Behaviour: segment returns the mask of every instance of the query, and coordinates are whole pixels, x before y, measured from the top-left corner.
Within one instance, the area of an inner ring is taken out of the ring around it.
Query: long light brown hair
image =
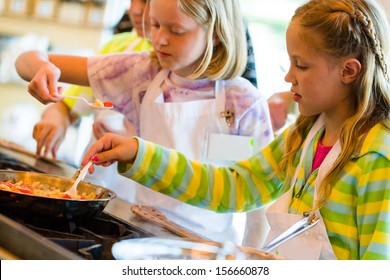
[[[339,59],[351,57],[358,59],[362,66],[361,72],[352,87],[353,94],[354,114],[345,121],[339,138],[342,149],[341,153],[336,162],[326,175],[320,186],[318,194],[318,200],[314,206],[316,210],[325,203],[331,192],[332,186],[355,150],[358,146],[359,137],[379,122],[389,129],[390,103],[389,76],[386,61],[386,56],[388,49],[389,28],[387,19],[383,11],[374,0],[312,0],[296,10],[292,20],[299,22],[302,28],[316,38],[321,43],[313,46],[326,55]],[[281,170],[287,170],[285,188],[289,184],[294,171],[293,163],[297,153],[301,147],[309,130],[319,116],[304,116],[300,115],[287,137],[286,144],[286,154],[280,164]]]

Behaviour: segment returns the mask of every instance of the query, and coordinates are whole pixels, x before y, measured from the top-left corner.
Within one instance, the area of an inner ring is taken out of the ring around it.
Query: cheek
[[[199,41],[191,40],[180,40],[180,42],[176,42],[176,54],[179,56],[186,57],[186,59],[188,59],[192,60],[196,57],[200,56],[204,51],[204,49]]]
[[[324,81],[320,79],[318,80],[314,79],[310,79],[310,77],[306,79],[303,79],[300,84],[301,87],[303,87],[306,93],[314,96],[318,96],[319,99],[320,97],[322,92],[326,91],[326,87],[327,87],[326,83],[324,83]]]
[[[205,53],[207,45],[206,40],[204,40],[203,38],[195,41],[190,45],[195,46],[196,46],[196,50],[195,48],[194,50],[198,57],[199,56],[203,56],[204,52]]]
[[[154,46],[156,42],[156,30],[155,32],[153,27],[152,29],[151,27],[149,35],[150,41],[152,44]]]

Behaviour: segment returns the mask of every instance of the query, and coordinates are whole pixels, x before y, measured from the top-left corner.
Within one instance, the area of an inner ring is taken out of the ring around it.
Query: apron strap
[[[153,79],[147,89],[142,102],[141,105],[142,106],[151,102],[153,102],[160,96],[158,95],[162,95],[162,92],[158,90],[154,90],[157,88],[161,88],[160,87],[163,81],[167,78],[170,71],[166,69],[162,69]]]
[[[218,119],[221,127],[224,133],[229,133],[229,127],[225,117],[224,117],[220,114],[222,114],[229,108],[226,108],[226,102],[225,85],[225,81],[223,80],[217,80],[215,83],[215,96],[217,109],[216,111],[218,115],[217,116]]]
[[[331,168],[341,152],[341,148],[340,141],[338,140],[327,155],[319,168],[317,177],[315,183],[315,190],[313,200],[316,200],[317,196],[317,192],[320,185],[325,175]],[[308,135],[305,141],[301,156],[300,161],[296,169],[295,174],[291,182],[290,189],[294,186],[298,177],[299,172],[302,166],[303,162],[306,157],[307,152],[310,144],[319,130],[323,127],[324,123],[324,114],[321,114],[313,126]]]
[[[325,115],[321,114],[309,132],[309,133],[305,140],[302,152],[299,163],[297,167],[293,178],[292,179],[290,184],[290,188],[292,188],[295,184],[300,170],[307,153],[307,151],[311,142],[314,138],[318,131],[322,128],[325,123],[324,116]]]

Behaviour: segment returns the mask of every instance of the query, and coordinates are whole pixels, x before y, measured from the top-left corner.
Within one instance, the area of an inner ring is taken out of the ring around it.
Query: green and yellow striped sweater
[[[262,206],[278,198],[283,192],[282,188],[283,178],[274,177],[267,179],[274,172],[284,153],[286,132],[278,137],[271,143],[252,157],[246,160],[238,162],[228,167],[217,167],[189,160],[177,151],[166,149],[158,145],[139,139],[139,149],[137,157],[133,165],[120,164],[117,169],[122,175],[130,178],[154,190],[199,207],[206,208],[219,212],[234,212],[249,211]],[[372,128],[363,140],[362,144],[345,167],[339,179],[335,185],[327,202],[320,210],[326,226],[328,235],[335,253],[338,259],[390,259],[390,133],[379,124]],[[289,212],[296,213],[302,213],[311,209],[313,201],[314,182],[318,171],[314,171],[305,182],[305,189],[298,198],[293,197]],[[295,189],[295,194],[299,190],[303,180],[301,171]],[[298,165],[300,153],[299,151],[294,164]]]

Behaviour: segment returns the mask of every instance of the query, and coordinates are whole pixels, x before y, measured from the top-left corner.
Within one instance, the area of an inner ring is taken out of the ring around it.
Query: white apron
[[[307,231],[282,244],[277,248],[272,251],[280,254],[280,255],[289,259],[336,259],[327,234],[325,225],[318,210],[316,214],[320,219],[319,223],[315,226]],[[294,176],[291,182],[290,189],[271,205],[270,205],[266,214],[271,229],[267,239],[267,243],[279,235],[294,223],[303,218],[301,215],[293,214],[288,213],[293,192],[293,188],[297,180],[299,171],[307,154],[310,144],[319,130],[324,126],[324,116],[321,115],[310,131],[304,145],[301,157]],[[340,153],[341,149],[339,141],[337,141],[322,163],[319,169],[315,184],[314,200],[316,199],[318,187],[324,176],[334,163]]]
[[[132,187],[133,182],[129,179],[118,174],[117,169],[117,162],[107,167],[99,166],[95,166],[95,172],[92,174],[87,174],[86,179],[88,181],[95,184],[104,186],[114,191],[120,197],[130,202],[135,202],[135,191]],[[122,113],[112,110],[96,110],[94,120],[95,121],[103,120],[106,126],[107,126],[112,130],[121,130],[125,131],[124,122],[123,124],[124,116]],[[133,52],[136,46],[143,40],[140,36],[125,48],[124,52]],[[90,141],[86,148],[91,147],[97,140],[92,132],[92,135]],[[83,106],[85,106],[83,102],[79,103]]]
[[[189,158],[209,162],[213,162],[208,155],[207,150],[211,135],[228,134],[228,127],[225,118],[220,117],[220,113],[225,111],[225,95],[223,81],[217,81],[215,89],[215,99],[200,100],[187,102],[180,102],[164,103],[163,93],[160,86],[170,72],[162,69],[153,80],[146,93],[140,107],[140,136],[144,139],[159,144],[168,148],[176,149],[183,153]],[[166,214],[170,220],[210,239],[221,242],[227,239],[232,239],[231,225],[232,219],[232,214],[222,214],[192,206],[139,185],[136,191],[136,197],[137,203],[156,207]],[[231,135],[223,135],[225,140],[225,136],[232,137]],[[230,155],[226,150],[226,156]],[[218,136],[214,140],[218,141]]]

